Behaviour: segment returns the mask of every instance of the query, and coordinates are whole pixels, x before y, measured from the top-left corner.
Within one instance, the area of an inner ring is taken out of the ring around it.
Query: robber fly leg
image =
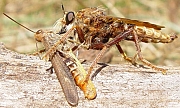
[[[164,74],[168,74],[166,72],[166,69],[160,68],[150,63],[150,62],[143,58],[143,55],[142,57],[141,52],[140,45],[139,45],[137,33],[134,31],[133,30],[134,38],[135,45],[137,49],[137,54],[139,58],[140,61],[150,67],[154,69],[154,70],[161,71],[163,75]]]
[[[118,42],[116,45],[116,46],[124,59],[131,63],[133,64],[131,65],[137,66],[137,62],[136,64],[135,59],[133,59],[129,57],[128,57],[119,44]]]
[[[86,77],[85,82],[88,82],[90,76],[93,69],[93,68],[101,58],[103,56],[107,49],[107,46],[104,46],[103,48],[93,61],[91,65],[90,66],[89,71],[88,69],[88,73]]]
[[[87,82],[89,79],[91,73],[93,69],[93,68],[97,63],[103,55],[107,49],[108,48],[117,43],[118,43],[125,38],[128,34],[132,32],[133,29],[129,29],[131,30],[128,30],[124,32],[123,33],[118,35],[112,40],[103,46],[102,50],[100,52],[96,57],[90,66],[89,71],[88,69],[88,74],[87,74],[85,82]]]

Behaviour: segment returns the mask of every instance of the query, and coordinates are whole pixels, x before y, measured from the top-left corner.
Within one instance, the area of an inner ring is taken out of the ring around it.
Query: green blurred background
[[[22,24],[30,28],[35,31],[41,28],[41,29],[52,28],[56,20],[63,16],[63,12],[61,9],[61,4],[63,4],[66,11],[77,11],[84,8],[89,7],[95,7],[100,6],[105,7],[108,15],[120,17],[124,17],[132,19],[136,19],[150,22],[156,24],[162,25],[167,27],[162,31],[169,34],[171,33],[175,33],[179,34],[180,32],[180,0],[0,0],[0,42],[4,42],[5,46],[12,50],[22,53],[31,54],[36,51],[35,42],[33,37],[33,33],[30,32],[21,27],[10,20],[2,14],[4,12],[9,15]],[[179,66],[180,62],[180,37],[172,43],[168,44],[163,44],[141,43],[142,54],[146,59],[155,64],[162,65],[168,65]],[[136,53],[136,49],[133,42],[124,41],[120,43],[122,47],[127,54],[127,55],[132,56]],[[115,47],[112,47],[110,51],[113,53],[113,57],[110,63],[123,63],[124,61],[119,53]]]

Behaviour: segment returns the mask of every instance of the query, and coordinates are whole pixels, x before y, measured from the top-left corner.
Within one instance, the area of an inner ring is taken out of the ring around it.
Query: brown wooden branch
[[[101,70],[94,79],[93,81],[97,89],[97,95],[96,99],[92,100],[88,100],[84,99],[83,92],[78,89],[79,95],[79,103],[77,107],[81,108],[82,107],[86,108],[89,107],[166,107],[180,107],[180,67],[163,67],[169,70],[167,75],[162,75],[161,72],[157,73],[151,69],[138,68],[131,65],[109,65]],[[5,48],[1,42],[0,47],[0,107],[49,107],[53,108],[62,107],[70,107],[65,98],[60,85],[54,73],[47,72],[46,69],[51,66],[51,62],[45,62],[37,57],[28,55],[20,54],[9,50]],[[96,70],[102,66],[98,65],[95,70]],[[84,67],[89,67],[86,63]]]

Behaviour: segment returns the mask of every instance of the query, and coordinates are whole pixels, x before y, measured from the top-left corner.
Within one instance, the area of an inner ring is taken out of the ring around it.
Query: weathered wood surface
[[[78,87],[79,97],[80,97],[79,101],[78,108],[97,107],[132,107],[143,108],[147,107],[152,108],[160,108],[164,107],[175,108],[180,107],[180,67],[164,67],[169,70],[167,75],[163,75],[160,73],[156,73],[152,69],[148,69],[138,68],[131,65],[109,65],[101,70],[94,79],[93,81],[97,89],[97,98],[93,100],[88,100],[84,99],[83,93]],[[10,107],[8,108],[16,107],[20,108],[29,107],[45,107],[43,108],[71,107],[66,101],[60,85],[54,73],[51,74],[45,70],[51,66],[51,62],[45,62],[37,57],[33,56],[25,55],[14,52],[8,50],[0,43],[0,107]],[[100,67],[101,66],[97,66],[96,69]]]

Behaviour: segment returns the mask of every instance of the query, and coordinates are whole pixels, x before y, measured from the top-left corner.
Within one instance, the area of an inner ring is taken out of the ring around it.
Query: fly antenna
[[[61,8],[62,8],[64,15],[65,13],[65,11],[64,6],[65,5],[61,4]]]
[[[26,29],[34,33],[37,33],[27,27],[21,24],[6,14],[4,12],[3,14],[14,22]]]

